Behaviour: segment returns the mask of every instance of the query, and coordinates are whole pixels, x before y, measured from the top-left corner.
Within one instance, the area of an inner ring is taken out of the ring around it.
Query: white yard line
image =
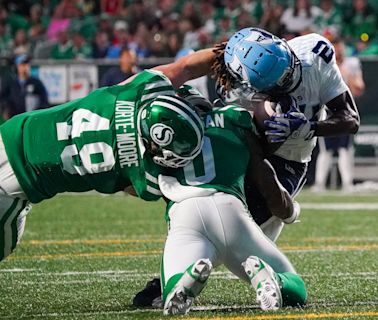
[[[378,203],[319,203],[299,202],[302,209],[321,210],[344,210],[348,211],[355,210],[378,210]]]

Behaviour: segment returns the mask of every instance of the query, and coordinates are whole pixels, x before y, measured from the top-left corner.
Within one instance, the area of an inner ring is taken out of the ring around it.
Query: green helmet
[[[200,91],[193,87],[189,85],[184,84],[176,91],[176,95],[184,99],[190,103],[200,115],[202,115],[212,110],[213,107],[210,101],[201,94]]]
[[[200,118],[189,103],[183,99],[176,96],[160,95],[145,107],[140,110],[138,114],[138,133],[142,138],[147,148],[153,155],[153,161],[157,164],[162,166],[176,168],[185,166],[200,153],[202,148],[204,131],[202,122]]]

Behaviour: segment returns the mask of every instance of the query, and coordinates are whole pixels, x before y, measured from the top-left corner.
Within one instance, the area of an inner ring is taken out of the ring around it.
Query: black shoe
[[[133,306],[139,308],[143,307],[147,307],[162,308],[163,304],[161,296],[161,287],[160,280],[159,278],[155,278],[150,281],[148,281],[144,289],[137,293],[133,299]]]

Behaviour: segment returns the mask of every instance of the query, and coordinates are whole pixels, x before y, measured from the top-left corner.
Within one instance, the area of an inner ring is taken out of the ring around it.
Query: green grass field
[[[160,254],[163,246],[166,227],[163,217],[164,203],[147,203],[122,195],[106,196],[87,194],[83,195],[63,195],[34,207],[28,219],[24,236],[15,253],[0,265],[0,319],[166,319],[160,310],[136,310],[131,305],[132,295],[159,271]],[[300,223],[286,227],[277,244],[287,254],[307,283],[309,295],[308,305],[303,309],[284,309],[278,312],[262,312],[257,307],[253,290],[246,284],[239,281],[223,268],[215,269],[206,288],[196,302],[190,313],[185,319],[261,319],[378,319],[378,199],[377,195],[343,196],[336,193],[323,196],[303,192],[299,199],[303,206]]]

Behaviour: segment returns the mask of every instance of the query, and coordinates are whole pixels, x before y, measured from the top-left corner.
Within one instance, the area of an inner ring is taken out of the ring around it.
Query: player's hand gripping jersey
[[[178,180],[171,177],[159,176],[159,183],[161,191],[166,197],[174,202],[179,202],[188,198],[206,196],[216,192],[224,192],[235,196],[241,200],[245,205],[246,202],[244,192],[244,180],[249,162],[250,158],[250,152],[245,142],[245,130],[253,131],[255,130],[250,113],[243,108],[233,105],[229,105],[209,112],[204,117],[205,134],[204,138],[204,142],[201,154],[194,159],[190,164],[181,169],[170,172],[169,174]]]
[[[29,200],[35,203],[52,197],[58,193],[67,191],[76,192],[95,190],[104,193],[112,193],[123,190],[132,184],[138,196],[146,200],[156,200],[161,194],[156,185],[158,172],[159,166],[154,165],[150,157],[145,157],[142,142],[138,140],[136,121],[138,110],[161,94],[174,94],[173,88],[169,80],[161,73],[149,70],[141,73],[131,82],[125,85],[108,87],[96,90],[86,97],[49,109],[22,114],[11,119],[0,128],[9,161],[24,192]]]

